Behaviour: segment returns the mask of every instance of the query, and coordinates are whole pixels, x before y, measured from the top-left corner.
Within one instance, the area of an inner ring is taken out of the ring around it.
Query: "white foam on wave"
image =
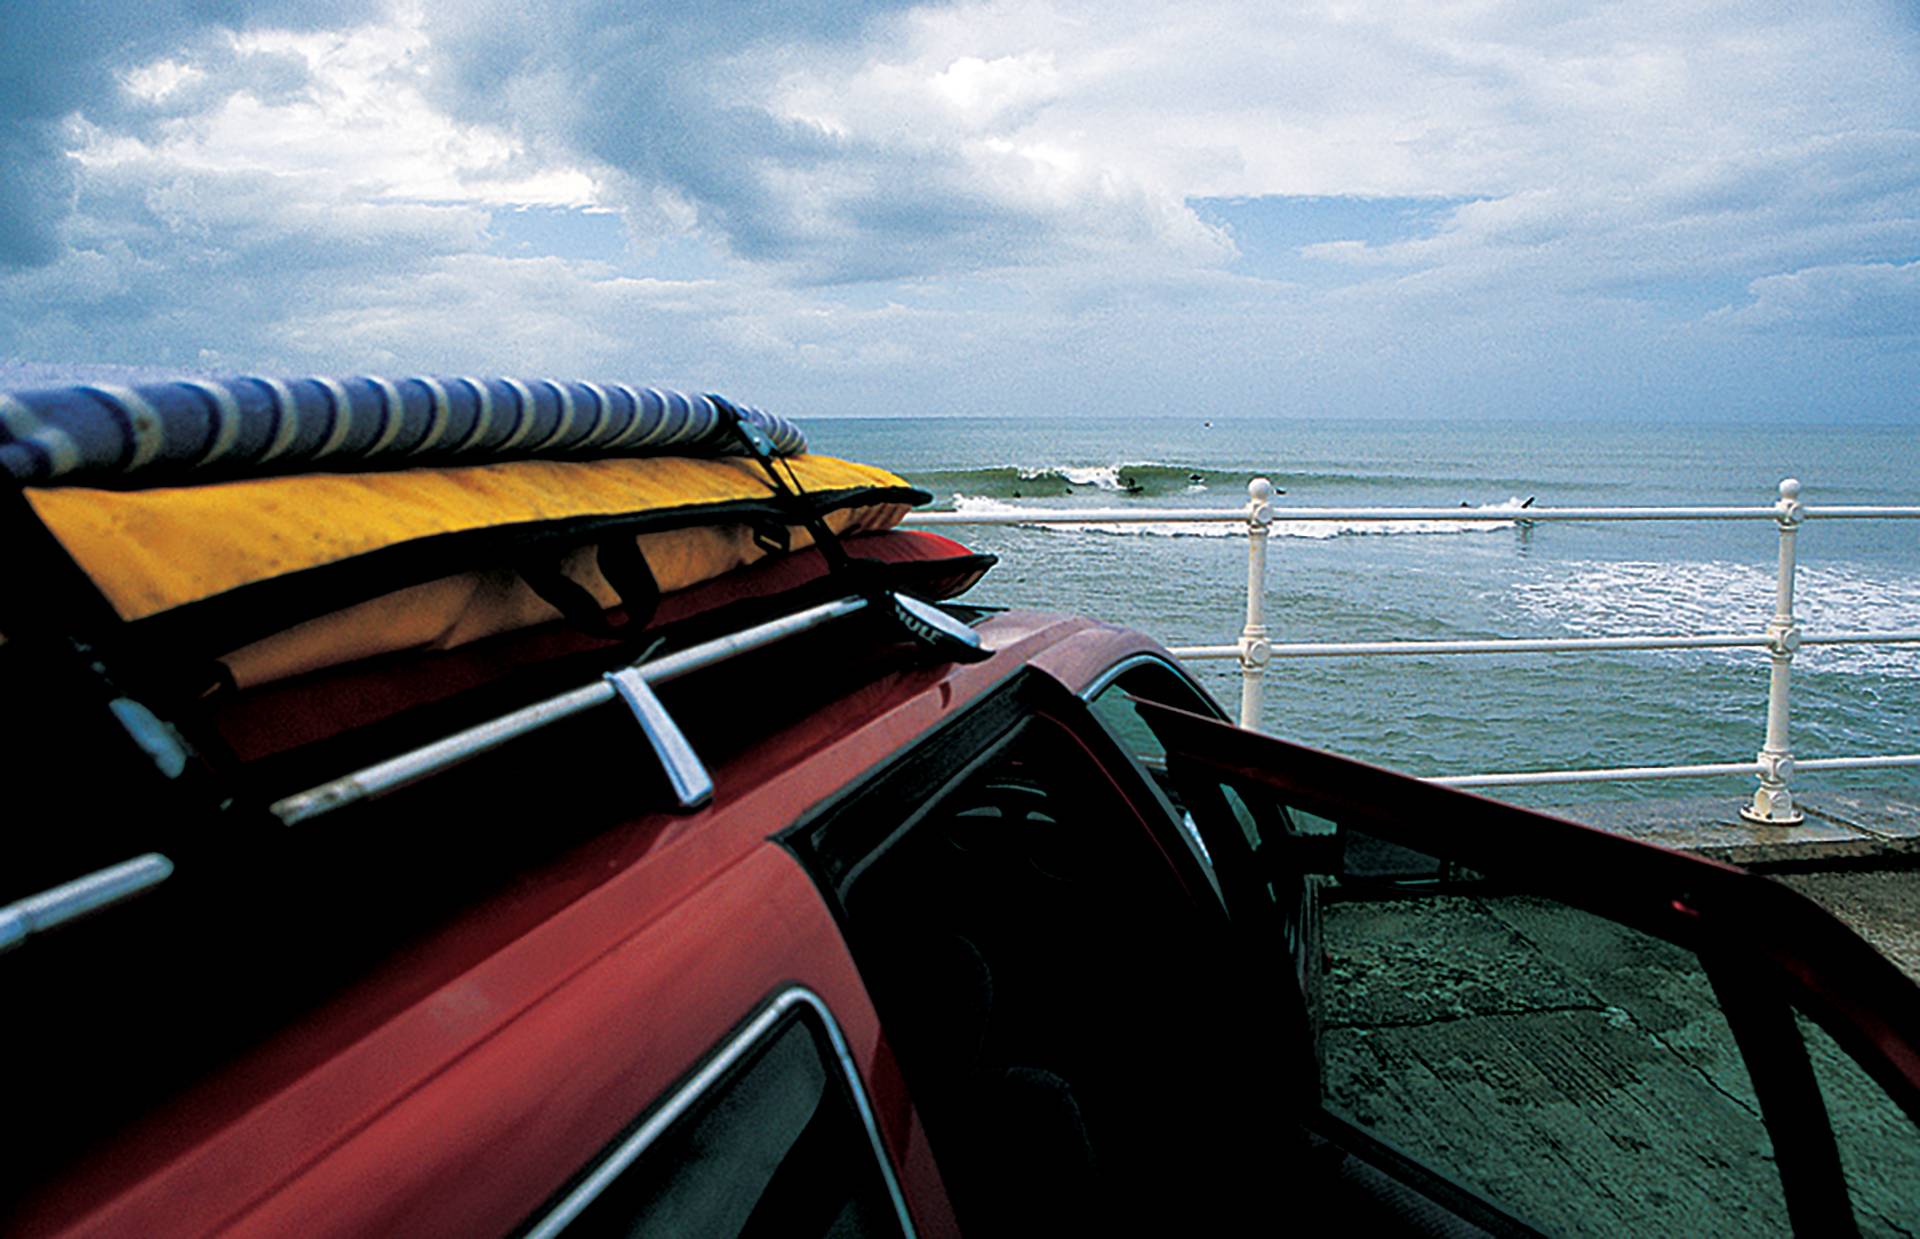
[[[1010,466],[1021,480],[1037,480],[1049,478],[1060,478],[1074,486],[1119,493],[1129,493],[1129,488],[1122,476],[1127,470],[1163,469],[1175,467],[1152,461],[1134,461],[1100,465],[1076,466],[1072,465]]]
[[[1529,617],[1579,636],[1649,635],[1762,631],[1774,610],[1776,575],[1770,566],[1725,561],[1637,562],[1578,561],[1542,565],[1542,576],[1513,585],[1514,603]],[[1805,634],[1920,630],[1920,578],[1841,565],[1813,565],[1797,569],[1794,612]],[[1794,663],[1812,670],[1867,671],[1905,678],[1920,678],[1920,648],[1910,645],[1803,647]],[[1728,651],[1736,657],[1751,657],[1743,651]]]
[[[1364,520],[1333,522],[1297,522],[1277,521],[1273,527],[1273,536],[1286,536],[1324,538],[1345,535],[1435,534],[1471,534],[1516,529],[1520,519],[1517,515],[1515,520],[1495,521],[1458,521],[1436,520],[1392,521]],[[1466,510],[1521,513],[1529,501],[1516,496],[1501,502],[1481,505],[1461,504]],[[1284,516],[1285,507],[1277,507],[1276,511]]]
[[[1075,486],[1090,486],[1101,490],[1124,491],[1119,475],[1121,466],[1116,465],[1078,467],[1070,466],[1056,467],[1043,471],[1061,476]]]
[[[1519,520],[1458,522],[1438,520],[1412,521],[1355,520],[1351,521],[1289,521],[1281,519],[1269,526],[1270,537],[1321,540],[1350,535],[1439,534],[1465,534],[1514,529]],[[1052,531],[1124,536],[1221,538],[1246,536],[1246,525],[1241,518],[1227,517],[1217,521],[1191,522],[1128,522],[1052,523],[1038,518],[1020,523],[1024,526]],[[976,515],[1008,515],[1031,511],[1031,505],[957,493],[953,495],[954,511]],[[1526,501],[1513,496],[1504,502],[1477,506],[1479,510],[1521,512]],[[1187,490],[1206,490],[1204,484],[1193,484]]]
[[[1056,523],[1037,518],[1019,522],[1022,527],[1046,530],[1052,532],[1142,536],[1214,538],[1245,535],[1245,522],[1229,519],[1194,523],[1168,522],[1123,523],[1119,522],[1085,523]],[[954,510],[964,514],[982,516],[1018,515],[1032,512],[1034,505],[1004,501],[990,497],[955,494],[953,498]]]

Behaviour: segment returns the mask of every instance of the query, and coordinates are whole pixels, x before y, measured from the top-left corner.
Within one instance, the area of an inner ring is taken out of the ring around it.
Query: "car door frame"
[[[1266,881],[1240,831],[1224,827],[1220,804],[1206,804],[1208,788],[1253,788],[1278,796],[1283,804],[1419,851],[1435,847],[1434,831],[1446,831],[1447,855],[1476,871],[1690,949],[1702,960],[1748,1067],[1776,1153],[1791,1222],[1797,1232],[1853,1225],[1853,1215],[1829,1115],[1792,1012],[1799,1009],[1827,1033],[1920,1126],[1920,987],[1842,923],[1800,893],[1750,872],[1247,730],[1143,698],[1135,698],[1141,714],[1166,746],[1170,776],[1184,790],[1232,905]]]

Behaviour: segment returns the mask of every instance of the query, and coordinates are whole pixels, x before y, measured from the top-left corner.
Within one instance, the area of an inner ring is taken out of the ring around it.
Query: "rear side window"
[[[533,1228],[528,1235],[592,1239],[619,1236],[837,1236],[899,1236],[909,1234],[867,1110],[817,998],[792,990],[722,1047]]]

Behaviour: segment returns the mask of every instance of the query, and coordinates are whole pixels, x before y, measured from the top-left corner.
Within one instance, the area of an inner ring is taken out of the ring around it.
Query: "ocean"
[[[1268,557],[1267,622],[1274,642],[1759,632],[1772,613],[1779,538],[1768,521],[1327,526],[1284,522],[1285,505],[1338,506],[1631,506],[1771,504],[1781,477],[1799,477],[1806,504],[1920,504],[1920,436],[1911,428],[1382,422],[1191,417],[1138,419],[854,418],[811,420],[812,449],[889,466],[935,496],[935,507],[979,511],[1043,507],[1240,507],[1255,474],[1285,491]],[[1763,741],[1769,664],[1762,650],[1278,659],[1268,668],[1264,730],[1422,775],[1750,760]],[[1232,643],[1245,620],[1245,528],[1162,526],[970,527],[940,530],[1003,559],[967,600],[985,604],[1082,612],[1139,628],[1168,645]],[[1920,645],[1804,649],[1794,661],[1791,747],[1800,758],[1920,751]],[[1798,533],[1797,612],[1804,632],[1920,630],[1920,520],[1811,520]],[[1492,790],[1497,797],[1535,804],[1701,794],[1746,795],[1751,777]],[[1920,769],[1801,773],[1796,791],[1849,787],[1920,790]],[[1240,671],[1232,661],[1203,661],[1189,669],[1233,713],[1238,709]]]

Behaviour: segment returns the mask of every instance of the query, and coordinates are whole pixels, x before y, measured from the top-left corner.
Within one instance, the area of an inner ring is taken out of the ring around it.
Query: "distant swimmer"
[[[1197,471],[1189,473],[1189,483],[1202,483],[1205,479],[1204,474]]]

